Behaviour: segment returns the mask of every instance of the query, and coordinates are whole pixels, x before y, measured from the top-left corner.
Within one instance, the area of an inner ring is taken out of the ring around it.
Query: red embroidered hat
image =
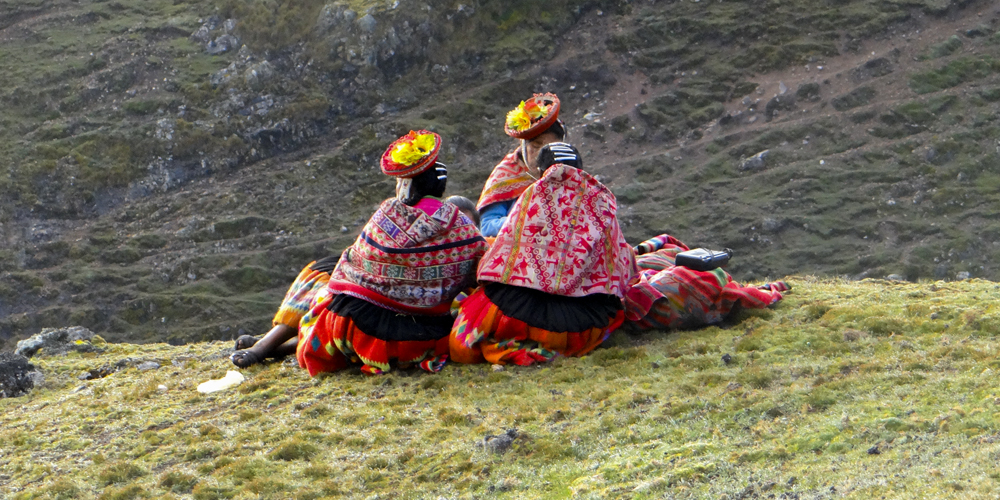
[[[381,171],[387,175],[400,178],[411,178],[423,172],[433,165],[437,159],[441,144],[441,138],[438,134],[426,130],[412,131],[401,137],[392,143],[381,157]]]
[[[505,132],[510,136],[518,139],[531,140],[543,133],[557,121],[560,108],[559,98],[553,92],[543,94],[536,94],[531,98],[522,102],[518,107],[510,111],[507,115],[505,125]]]

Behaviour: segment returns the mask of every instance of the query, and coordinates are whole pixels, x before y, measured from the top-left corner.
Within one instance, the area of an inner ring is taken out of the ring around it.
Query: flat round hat
[[[530,140],[542,134],[557,121],[560,108],[559,98],[553,92],[543,94],[536,94],[526,101],[522,101],[520,105],[508,113],[505,122],[505,134],[518,139]]]
[[[394,141],[382,155],[380,164],[382,172],[389,176],[401,178],[411,178],[423,172],[436,163],[441,145],[441,138],[438,134],[426,130],[412,131]]]

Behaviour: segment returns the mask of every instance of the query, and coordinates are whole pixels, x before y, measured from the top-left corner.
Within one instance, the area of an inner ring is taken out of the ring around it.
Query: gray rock
[[[769,150],[764,150],[742,161],[738,169],[742,171],[753,170],[760,170],[766,167],[766,160],[769,155]]]
[[[737,112],[727,113],[720,118],[718,122],[720,126],[726,127],[738,124],[741,122],[744,114],[743,111],[735,111]]]
[[[234,19],[230,18],[231,19],[226,19],[223,23],[222,27],[225,33],[229,34],[235,30],[237,23]]]
[[[821,91],[820,85],[817,83],[806,83],[799,86],[796,92],[796,96],[797,98],[813,102],[819,101],[821,97],[820,95]]]
[[[28,362],[27,358],[21,355],[8,353],[0,353],[0,398],[17,397],[26,394],[36,385],[34,380],[42,380],[40,371],[39,373],[35,366]]]
[[[851,78],[856,82],[860,82],[887,75],[893,72],[894,68],[892,63],[887,57],[880,57],[868,61],[864,64],[855,68],[850,71]]]
[[[903,275],[897,274],[891,274],[887,276],[886,275],[886,280],[893,281],[906,281],[906,279]]]
[[[201,45],[207,45],[211,40],[211,35],[210,31],[207,26],[203,25],[190,36],[191,40]]]
[[[240,40],[236,36],[229,34],[225,34],[220,36],[206,46],[206,51],[210,54],[215,55],[223,53],[240,47]]]
[[[357,18],[357,14],[352,10],[343,2],[338,2],[325,5],[317,19],[316,27],[322,32],[327,32],[339,27],[350,24]]]
[[[229,83],[237,73],[235,63],[212,74],[209,79],[210,84],[214,87],[218,87]]]
[[[38,387],[44,384],[45,378],[43,373],[39,371],[32,371],[27,373],[28,377],[32,382],[33,387]]]
[[[956,279],[959,280],[967,280],[971,278],[971,274],[967,271],[961,271],[963,272],[958,272],[956,275]]]
[[[367,14],[356,21],[358,25],[361,30],[368,33],[373,33],[377,24],[376,20],[371,14]]]
[[[761,226],[764,231],[770,233],[775,233],[780,231],[785,225],[785,221],[772,218],[765,218],[762,222]]]
[[[275,75],[273,67],[267,60],[262,62],[252,65],[244,72],[244,80],[249,87],[255,90],[260,90],[272,80]]]
[[[765,105],[765,120],[769,121],[777,115],[779,111],[784,111],[794,109],[796,102],[796,98],[794,94],[783,94],[774,97]]]
[[[98,352],[102,351],[89,343],[95,334],[84,327],[77,326],[65,328],[45,328],[39,333],[27,339],[18,342],[15,349],[15,354],[29,358],[37,354],[39,350],[44,349],[43,354],[50,356],[65,353],[70,351],[89,352]]]
[[[497,454],[501,454],[509,450],[518,435],[517,429],[508,429],[504,434],[498,435],[489,435],[485,437],[480,445],[482,447],[489,452]]]
[[[154,370],[158,369],[162,366],[160,364],[154,361],[144,361],[146,362],[139,363],[136,367],[139,371],[143,371]]]

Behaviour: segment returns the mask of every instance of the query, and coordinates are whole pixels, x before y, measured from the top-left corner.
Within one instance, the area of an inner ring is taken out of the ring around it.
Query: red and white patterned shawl
[[[564,165],[555,165],[546,170],[542,178],[525,190],[512,207],[508,219],[479,265],[478,280],[526,287],[557,295],[576,297],[599,293],[623,297],[628,289],[639,277],[633,250],[625,240],[616,217],[617,204],[614,195],[603,185],[584,171]]]
[[[454,205],[433,200],[439,206],[430,213],[415,207],[411,207],[394,198],[385,201],[364,227],[356,242],[344,252],[332,275],[328,287],[333,293],[346,293],[398,312],[409,314],[438,315],[447,314],[453,298],[466,287],[474,283],[476,266],[488,247],[476,226]]]
[[[527,167],[519,160],[520,154],[516,151],[505,156],[503,160],[496,166],[487,180],[477,204],[477,210],[481,210],[488,205],[515,199],[529,186],[537,180],[528,173]]]

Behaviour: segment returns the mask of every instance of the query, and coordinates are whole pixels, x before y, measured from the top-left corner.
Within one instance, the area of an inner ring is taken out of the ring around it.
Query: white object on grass
[[[212,380],[199,384],[197,388],[198,392],[205,393],[210,393],[224,390],[240,384],[246,379],[244,377],[240,372],[229,370],[224,378]]]

